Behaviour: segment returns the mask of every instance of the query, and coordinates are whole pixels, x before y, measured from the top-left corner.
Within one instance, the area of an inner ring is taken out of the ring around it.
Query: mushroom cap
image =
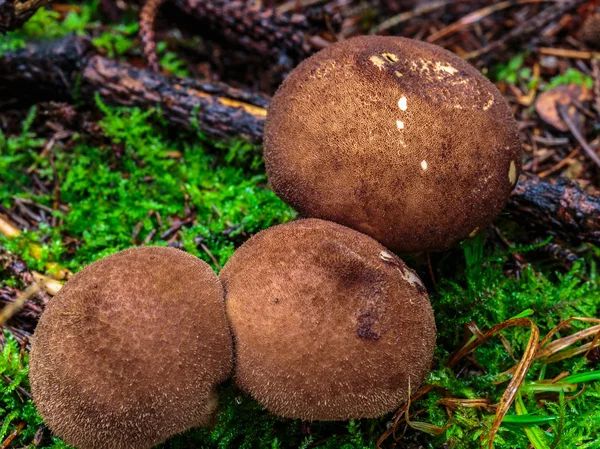
[[[284,417],[308,420],[341,420],[379,416],[395,409],[407,400],[409,383],[414,392],[428,372],[432,361],[436,332],[433,314],[426,291],[416,273],[372,238],[341,225],[317,219],[307,219],[272,227],[254,236],[237,250],[219,274],[226,293],[226,308],[234,336],[236,357],[235,378],[236,384],[273,413]]]
[[[270,104],[265,126],[264,153],[269,180],[274,191],[303,216],[327,219],[366,233],[394,251],[404,253],[447,249],[463,239],[484,229],[502,209],[519,176],[522,155],[517,126],[507,103],[495,86],[473,67],[459,57],[437,46],[400,37],[367,36],[354,38],[331,45],[301,63],[283,82]]]
[[[218,403],[215,386],[227,378],[232,368],[232,341],[225,314],[223,289],[216,275],[206,263],[182,251],[163,247],[147,247],[125,250],[89,265],[71,279],[48,304],[36,328],[31,353],[29,374],[34,401],[45,422],[56,435],[80,449],[148,449],[187,428],[209,424]]]

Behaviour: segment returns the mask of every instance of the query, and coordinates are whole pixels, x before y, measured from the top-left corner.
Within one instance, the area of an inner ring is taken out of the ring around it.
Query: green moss
[[[593,87],[593,77],[586,75],[580,71],[572,68],[568,68],[565,72],[555,76],[547,84],[544,89],[546,90],[550,89],[559,85],[564,85],[575,84],[580,86],[584,86],[590,89]]]
[[[96,48],[105,54],[110,58],[120,57],[130,50],[134,47],[134,39],[137,34],[139,27],[135,21],[130,23],[113,25],[109,31],[104,32],[92,40],[92,42]]]
[[[169,136],[156,111],[124,110],[101,106],[106,115],[100,124],[109,141],[102,145],[91,145],[84,136],[77,137],[75,146],[67,151],[54,150],[54,160],[38,155],[42,142],[29,132],[28,120],[21,135],[8,138],[0,151],[0,169],[6,168],[6,183],[0,191],[0,202],[9,208],[15,198],[27,198],[49,207],[53,204],[54,194],[34,195],[30,192],[32,180],[26,169],[35,166],[41,179],[51,185],[60,184],[60,200],[70,205],[69,210],[54,213],[62,224],[54,228],[42,227],[39,231],[27,233],[16,239],[0,238],[0,243],[17,252],[31,242],[55,242],[43,245],[46,250],[40,262],[25,254],[27,262],[38,269],[50,261],[57,261],[76,271],[84,265],[109,254],[140,243],[151,236],[147,243],[165,245],[170,235],[160,238],[179,219],[190,219],[181,233],[181,241],[186,250],[212,263],[211,257],[201,246],[206,246],[221,266],[226,261],[243,235],[294,218],[295,213],[269,190],[259,150],[242,141],[227,143],[227,152],[216,151],[201,135]],[[66,249],[60,242],[68,236],[74,243]],[[138,232],[137,239],[133,238],[134,229]]]
[[[518,53],[510,58],[509,62],[494,65],[489,72],[489,76],[492,81],[501,82],[505,82],[515,84],[522,78],[528,78],[531,74],[530,70],[526,68],[523,68],[524,61],[527,54],[525,53]]]
[[[91,21],[97,9],[97,2],[90,2],[88,1],[80,5],[80,10],[74,10],[69,12],[63,21],[58,12],[45,8],[41,8],[25,23],[21,29],[0,35],[0,56],[7,51],[13,51],[25,47],[26,40],[37,39],[51,39],[61,37],[71,33],[82,34]]]

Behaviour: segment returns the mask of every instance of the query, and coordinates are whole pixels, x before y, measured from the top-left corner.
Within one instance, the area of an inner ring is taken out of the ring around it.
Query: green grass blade
[[[550,447],[545,439],[543,431],[537,426],[532,426],[523,428],[529,440],[535,449],[550,449]],[[527,415],[527,411],[523,401],[520,392],[516,395],[515,406],[518,415]]]

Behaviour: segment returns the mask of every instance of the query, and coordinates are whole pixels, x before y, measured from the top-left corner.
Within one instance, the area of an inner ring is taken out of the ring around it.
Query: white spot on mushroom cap
[[[384,250],[383,249],[380,253],[380,258],[385,261],[388,262],[392,261],[394,260],[394,256],[390,253]]]
[[[494,99],[493,97],[483,106],[483,110],[486,111],[494,104]]]
[[[441,62],[436,62],[435,65],[435,70],[439,71],[443,71],[448,73],[452,75],[459,71],[457,69],[449,64],[445,64]]]
[[[396,124],[399,130],[404,129],[405,125],[404,122],[400,121],[401,120],[396,120]]]
[[[424,286],[422,282],[416,274],[416,273],[412,271],[413,270],[406,268],[408,269],[401,270],[402,276],[405,280],[406,280],[412,285],[418,284],[420,286],[424,288]]]
[[[517,176],[516,165],[514,161],[511,161],[508,175],[510,184],[513,185],[516,183]]]
[[[384,60],[383,60],[377,56],[374,55],[369,58],[372,63],[380,70],[382,70],[385,63]]]
[[[427,162],[425,161],[427,160],[423,160],[420,165],[423,170],[427,170],[428,166]]]
[[[400,110],[405,111],[407,110],[407,98],[404,96],[402,96],[398,101],[398,105],[400,109]]]
[[[392,254],[387,251],[383,250],[379,253],[379,257],[385,262],[393,265],[398,268],[403,278],[415,287],[415,283],[423,288],[424,288],[424,285],[416,273],[400,261]]]

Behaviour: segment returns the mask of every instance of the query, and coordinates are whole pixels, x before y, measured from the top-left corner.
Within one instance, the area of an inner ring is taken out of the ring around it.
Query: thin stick
[[[551,22],[559,19],[572,9],[585,2],[582,0],[570,0],[557,2],[543,10],[532,18],[515,27],[498,40],[491,43],[480,49],[466,55],[465,59],[473,59],[478,58],[486,54],[503,46],[516,41],[530,35],[534,34]]]
[[[156,49],[155,23],[158,12],[164,0],[147,0],[144,5],[140,13],[139,30],[139,34],[143,44],[143,51],[148,62],[148,66],[153,72],[160,72],[160,66]]]
[[[564,107],[557,102],[556,107],[560,116],[567,125],[569,129],[573,135],[580,144],[589,157],[600,167],[600,157],[596,153],[589,145],[579,131],[569,116],[566,112]]]
[[[411,11],[401,13],[384,21],[370,30],[370,34],[377,34],[418,16],[432,12],[445,6],[454,3],[454,0],[442,0],[438,1],[425,3],[416,8]]]
[[[478,10],[468,14],[457,21],[439,30],[428,37],[425,41],[432,43],[458,31],[465,26],[471,25],[480,21],[486,17],[492,14],[512,6],[515,6],[532,3],[551,2],[557,0],[506,0],[506,1],[482,8]]]
[[[30,299],[41,290],[42,284],[36,282],[30,286],[14,300],[14,302],[9,304],[3,308],[0,312],[0,327],[2,326],[24,306],[26,302]]]
[[[543,55],[560,57],[576,59],[589,59],[596,58],[600,57],[600,53],[589,51],[584,51],[578,50],[557,48],[545,47],[540,47],[538,50],[539,53]]]

